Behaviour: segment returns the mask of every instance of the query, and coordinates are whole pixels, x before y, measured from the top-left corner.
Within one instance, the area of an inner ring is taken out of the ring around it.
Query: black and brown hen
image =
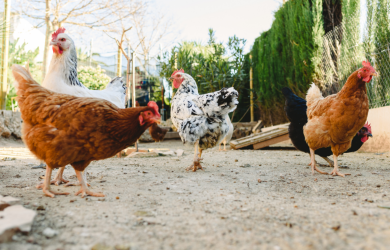
[[[289,120],[290,120],[289,131],[289,135],[292,142],[295,147],[299,150],[303,152],[310,153],[309,145],[306,142],[303,131],[303,127],[308,121],[306,110],[307,110],[306,100],[295,95],[289,87],[285,87],[281,90],[286,100],[284,109]],[[372,137],[371,131],[371,127],[368,123],[362,127],[352,140],[351,147],[345,152],[347,153],[356,151],[360,149],[364,142],[368,141],[368,137]],[[331,167],[333,167],[333,161],[328,158],[328,156],[332,155],[331,147],[326,148],[321,148],[315,151],[315,154],[318,155],[328,162]]]

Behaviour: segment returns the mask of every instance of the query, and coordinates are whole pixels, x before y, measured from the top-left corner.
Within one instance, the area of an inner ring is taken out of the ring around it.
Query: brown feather
[[[356,134],[365,124],[368,114],[369,107],[366,87],[366,83],[358,77],[358,71],[354,71],[350,76],[345,84],[339,93],[323,98],[319,98],[316,100],[308,103],[307,113],[308,117],[308,122],[304,127],[304,133],[306,141],[310,148],[314,150],[331,146],[333,153],[337,156],[341,154],[350,148],[352,139]]]
[[[112,156],[134,143],[153,122],[149,121],[141,126],[138,118],[142,112],[149,111],[155,112],[152,107],[141,107],[125,109],[120,109],[110,102],[96,98],[80,98],[68,95],[55,93],[42,87],[29,76],[22,67],[13,66],[13,73],[17,82],[17,99],[21,112],[23,121],[22,132],[22,137],[26,145],[37,158],[45,161],[50,168],[58,168],[70,164],[77,170],[83,171],[91,161],[104,159]]]

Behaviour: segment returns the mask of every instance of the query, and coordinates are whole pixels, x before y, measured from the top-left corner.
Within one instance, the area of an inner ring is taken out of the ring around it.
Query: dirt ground
[[[312,176],[308,165],[309,155],[293,150],[243,150],[220,152],[216,149],[205,151],[203,163],[206,171],[188,172],[184,169],[189,166],[193,157],[193,148],[182,145],[180,141],[167,141],[160,144],[151,143],[140,145],[146,148],[181,148],[185,150],[183,157],[163,157],[136,159],[124,158],[113,158],[92,163],[87,169],[92,190],[106,194],[105,199],[94,197],[83,198],[73,195],[80,187],[52,186],[54,190],[69,191],[71,195],[52,198],[44,197],[42,191],[34,188],[44,173],[44,169],[31,169],[37,160],[21,156],[13,161],[0,161],[0,194],[21,198],[24,207],[36,209],[41,206],[29,235],[16,234],[13,242],[1,244],[0,249],[90,249],[94,246],[98,249],[124,249],[347,249],[390,249],[390,210],[382,207],[390,207],[390,177],[389,154],[353,153],[340,157],[341,165],[346,166],[340,172],[353,174],[345,178],[316,174]],[[23,151],[23,144],[7,141],[1,145]],[[47,239],[42,233],[48,226],[60,234]],[[76,180],[73,169],[66,168],[65,176],[72,181]],[[331,168],[324,166],[320,168],[331,173]],[[325,164],[318,156],[317,162]]]

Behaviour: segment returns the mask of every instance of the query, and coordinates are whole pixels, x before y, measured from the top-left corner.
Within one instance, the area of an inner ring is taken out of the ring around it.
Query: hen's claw
[[[337,176],[345,177],[345,175],[352,175],[347,173],[345,174],[340,173],[338,170],[337,170],[333,170],[330,174],[330,175]]]
[[[75,194],[76,196],[80,194],[81,192],[81,197],[83,198],[87,195],[97,197],[105,197],[105,195],[101,193],[96,193],[91,191],[87,189],[88,190],[85,190],[81,187],[79,191]]]
[[[187,171],[192,170],[194,172],[198,170],[199,169],[203,170],[204,172],[204,170],[200,163],[202,162],[200,161],[204,159],[198,157],[191,166],[186,169]]]
[[[69,181],[70,180],[66,180],[61,177],[60,177],[53,179],[51,182],[51,184],[55,184],[57,186],[63,183],[68,183]]]
[[[74,186],[80,186],[81,185],[80,182],[77,181],[77,182],[68,183],[64,185],[65,187]],[[88,183],[86,183],[87,186],[92,186]]]
[[[67,192],[57,192],[43,188],[43,191],[46,196],[53,198],[56,196],[54,195],[69,195],[69,193]]]
[[[326,175],[329,173],[319,170],[315,164],[314,169],[315,170],[320,173],[322,174],[326,174]],[[312,173],[314,176],[314,171]]]

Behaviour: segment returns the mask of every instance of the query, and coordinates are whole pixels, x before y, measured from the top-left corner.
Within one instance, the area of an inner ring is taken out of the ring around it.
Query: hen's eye
[[[61,41],[65,41],[67,39],[63,38],[61,39],[59,40]]]

